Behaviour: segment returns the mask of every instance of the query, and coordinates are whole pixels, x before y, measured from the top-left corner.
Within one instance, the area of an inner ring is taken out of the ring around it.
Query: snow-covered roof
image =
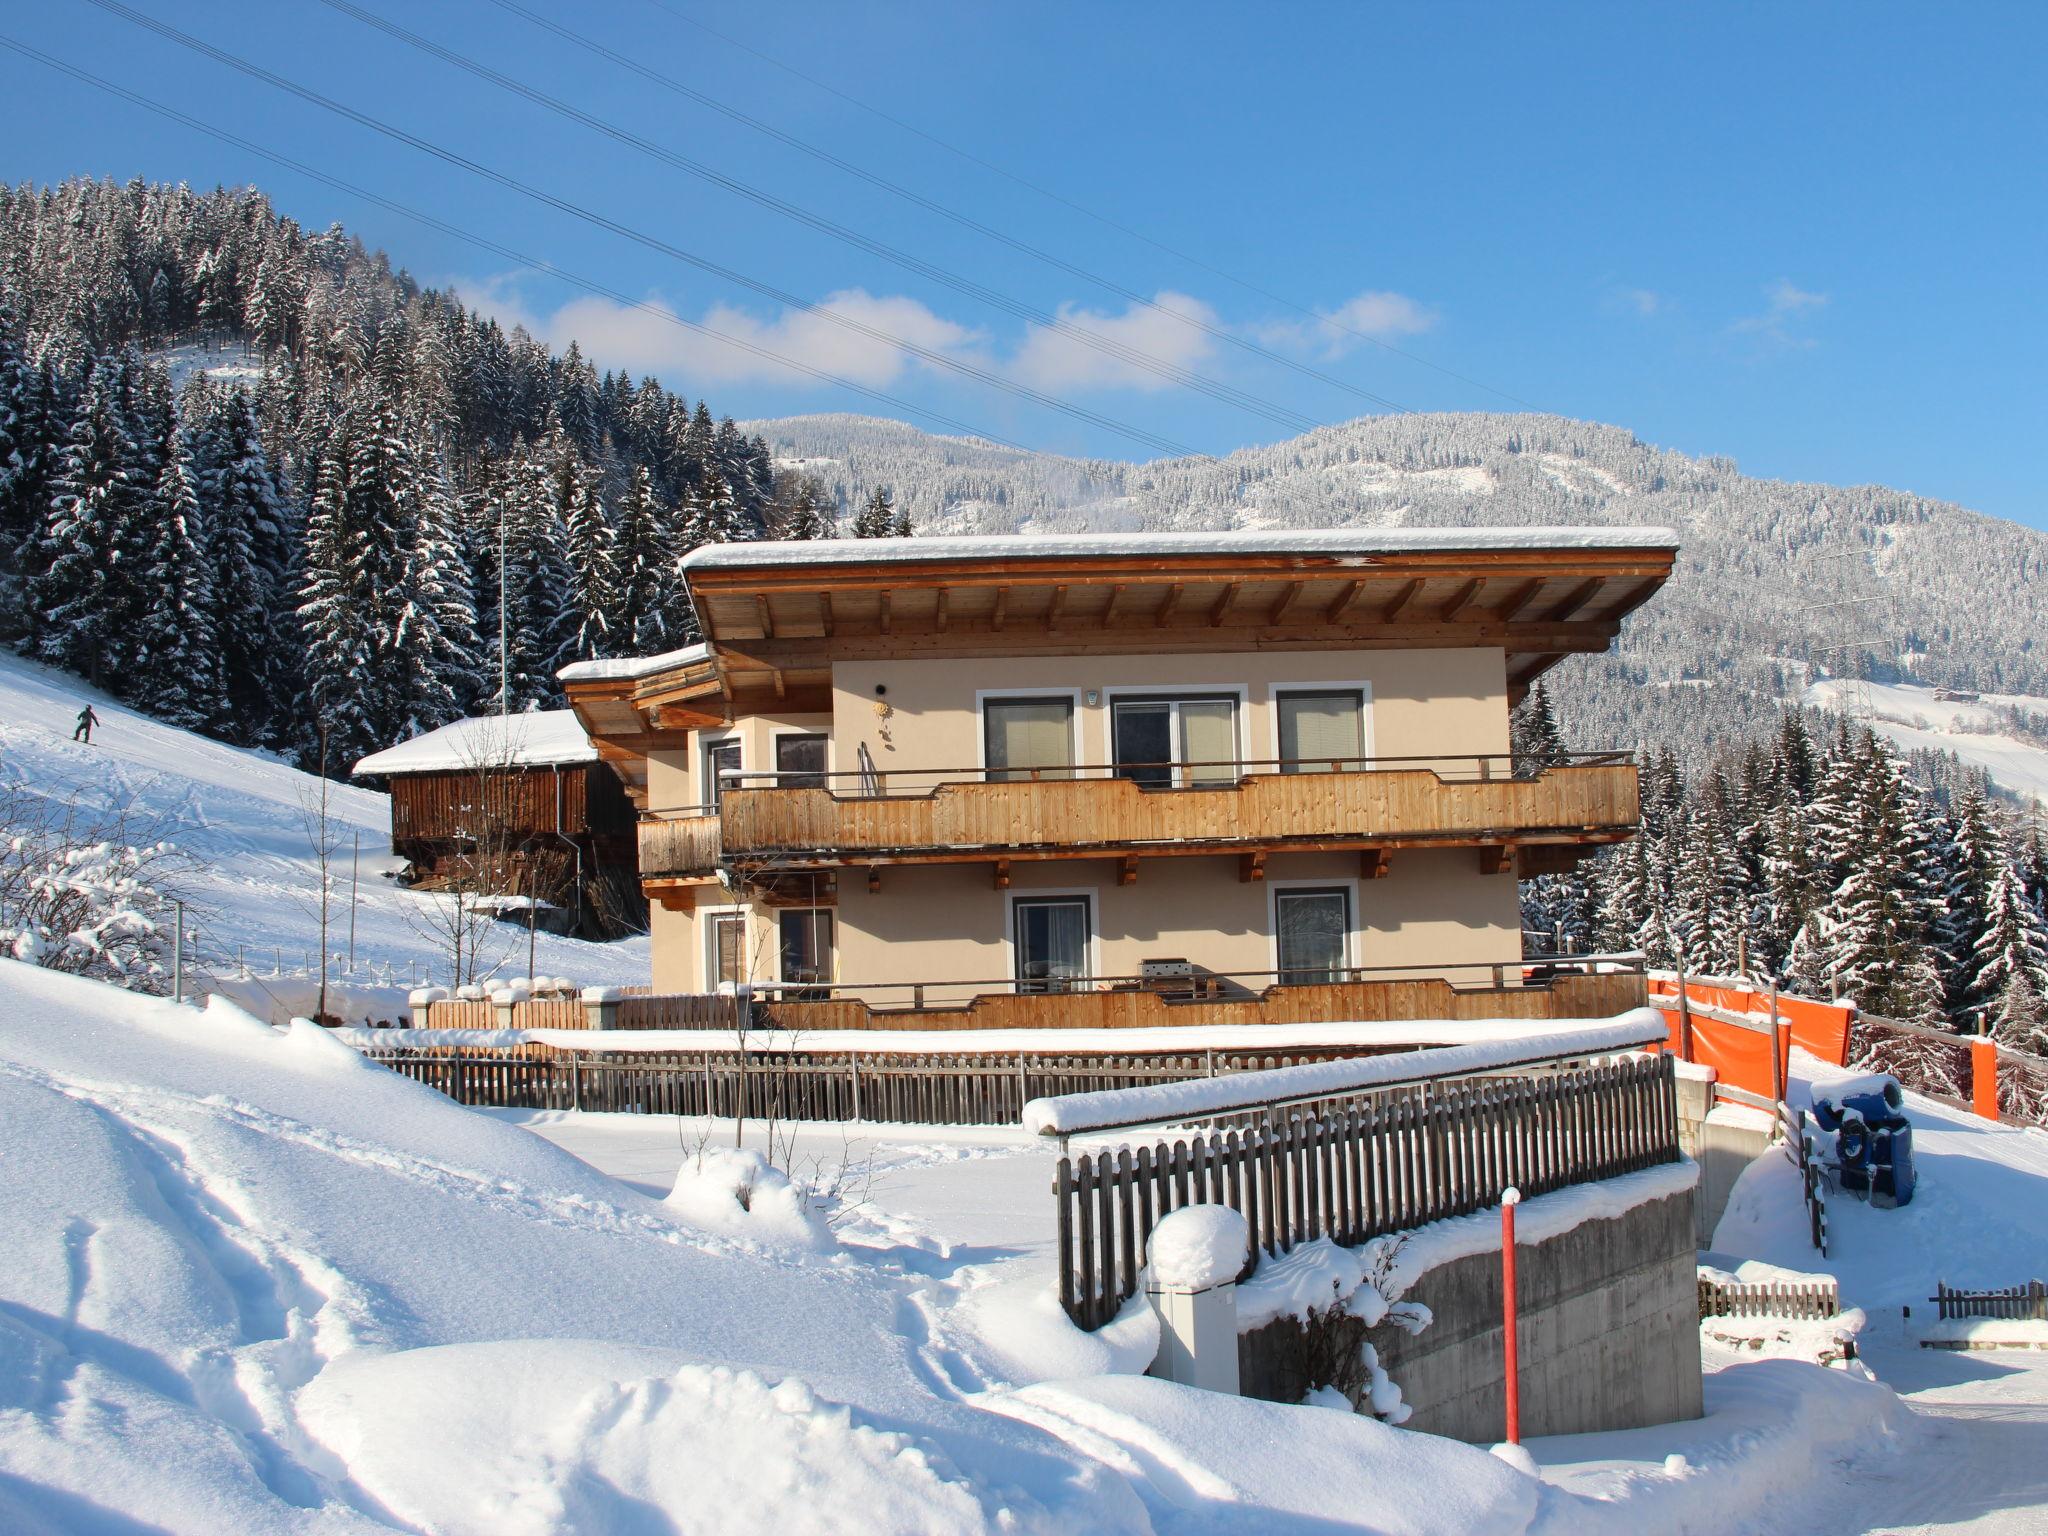
[[[707,645],[699,643],[651,656],[582,661],[567,665],[557,672],[558,679],[565,682],[594,681],[631,681],[709,657],[712,649]]]
[[[1375,528],[1075,534],[1056,536],[950,536],[706,544],[690,552],[680,563],[684,571],[802,564],[900,564],[963,560],[1045,560],[1155,556],[1284,556],[1343,559],[1411,553],[1470,552],[1551,549],[1677,549],[1676,531],[1661,527],[1585,526],[1529,526],[1523,527]]]
[[[469,770],[497,766],[543,766],[592,763],[600,758],[573,711],[567,709],[462,719],[360,759],[353,773],[382,775]]]

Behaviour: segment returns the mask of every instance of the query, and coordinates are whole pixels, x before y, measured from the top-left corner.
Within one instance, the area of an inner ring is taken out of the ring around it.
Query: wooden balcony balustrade
[[[1268,849],[1612,842],[1633,834],[1640,814],[1637,769],[1626,753],[1590,755],[1519,778],[1509,756],[1362,760],[1339,771],[1280,772],[1277,764],[1231,765],[1228,783],[1154,788],[1105,768],[1071,767],[1025,773],[809,775],[802,784],[776,783],[774,775],[739,775],[723,791],[719,833],[724,857],[737,864],[773,859],[779,867],[847,862],[955,861],[1082,852],[1162,854]],[[1200,777],[1204,765],[1180,765],[1181,778]]]
[[[1145,978],[1093,978],[1071,981],[1060,991],[1020,991],[1006,982],[799,985],[757,984],[753,996],[759,1024],[804,1033],[835,1030],[980,1030],[1335,1023],[1423,1020],[1578,1019],[1611,1017],[1644,1004],[1645,978],[1633,962],[1605,962],[1597,969],[1580,957],[1567,961],[1446,966],[1456,976],[1376,975],[1364,968],[1327,983],[1278,985],[1275,975],[1202,975],[1177,987],[1152,984]],[[622,1002],[620,1027],[648,1027],[664,1000],[658,996]],[[662,1027],[676,1027],[664,1013]]]
[[[709,876],[717,871],[721,855],[720,817],[708,808],[691,808],[682,812],[642,818],[638,825],[640,872],[643,880],[673,877]]]

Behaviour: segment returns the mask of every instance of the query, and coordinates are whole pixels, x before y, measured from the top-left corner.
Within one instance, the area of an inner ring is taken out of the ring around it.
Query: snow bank
[[[890,565],[962,560],[1038,561],[1146,556],[1288,555],[1347,564],[1367,564],[1373,556],[1403,553],[1570,549],[1677,549],[1677,532],[1662,527],[1533,525],[1524,527],[1395,527],[1074,534],[1025,537],[960,535],[881,540],[844,539],[705,544],[685,555],[679,565],[683,571],[830,564]],[[573,681],[570,669],[558,675]]]
[[[1368,1058],[1326,1062],[1212,1078],[1037,1099],[1026,1104],[1022,1119],[1027,1130],[1040,1135],[1066,1135],[1090,1130],[1201,1119],[1267,1104],[1305,1101],[1398,1083],[1469,1075],[1532,1061],[1622,1052],[1669,1035],[1660,1012],[1641,1007],[1609,1021],[1560,1025],[1552,1020],[1542,1033]]]
[[[707,1146],[685,1157],[665,1205],[693,1224],[724,1235],[776,1246],[799,1246],[823,1253],[834,1245],[829,1227],[811,1207],[806,1193],[756,1150],[736,1147]]]
[[[1972,1318],[1942,1320],[1937,1318],[1921,1330],[1921,1338],[1942,1343],[1952,1343],[1979,1349],[2001,1348],[2048,1349],[2048,1320]]]
[[[600,756],[572,710],[563,709],[461,719],[360,759],[352,770],[355,775],[399,775],[411,773],[480,771],[507,766],[547,766],[595,763]]]
[[[1145,1249],[1151,1282],[1170,1289],[1198,1292],[1235,1280],[1245,1263],[1249,1245],[1249,1228],[1244,1216],[1232,1207],[1217,1205],[1193,1205],[1171,1212],[1154,1229]]]

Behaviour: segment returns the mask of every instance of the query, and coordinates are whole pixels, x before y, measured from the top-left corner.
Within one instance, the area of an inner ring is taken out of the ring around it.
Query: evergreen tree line
[[[676,562],[703,542],[832,536],[841,510],[814,479],[776,471],[764,442],[649,379],[597,373],[573,343],[563,355],[395,272],[336,229],[308,234],[256,193],[74,180],[46,189],[0,187],[0,635],[23,653],[69,669],[166,720],[240,743],[277,748],[340,773],[361,754],[469,712],[558,704],[557,669],[573,660],[668,650],[697,635]],[[886,491],[876,491],[850,523],[862,535],[908,534]],[[195,363],[179,389],[170,365]]]
[[[1984,778],[1948,760],[1920,773],[1875,732],[1813,711],[1786,711],[1773,739],[1750,742],[1687,773],[1668,747],[1649,755],[1642,768],[1642,833],[1568,873],[1523,882],[1523,920],[1533,946],[1578,952],[1641,950],[1652,965],[1706,975],[1741,976],[1809,996],[1850,998],[1867,1013],[1972,1032],[1983,1028],[2021,1049],[2048,1052],[2048,845],[2039,822],[1992,798]],[[1557,760],[1563,736],[1540,684],[1515,713],[1515,751],[1532,767]]]

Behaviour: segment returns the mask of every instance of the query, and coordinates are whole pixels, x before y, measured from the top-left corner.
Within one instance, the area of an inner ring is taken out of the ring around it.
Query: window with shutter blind
[[[1073,764],[1072,700],[1064,697],[995,699],[983,701],[987,778],[991,783],[1034,778],[1065,778]]]
[[[1118,698],[1112,708],[1112,744],[1117,774],[1150,787],[1229,785],[1239,777],[1235,701],[1232,697],[1179,697]]]
[[[1364,766],[1364,714],[1362,693],[1357,690],[1307,691],[1281,693],[1277,699],[1282,773],[1343,771]]]

